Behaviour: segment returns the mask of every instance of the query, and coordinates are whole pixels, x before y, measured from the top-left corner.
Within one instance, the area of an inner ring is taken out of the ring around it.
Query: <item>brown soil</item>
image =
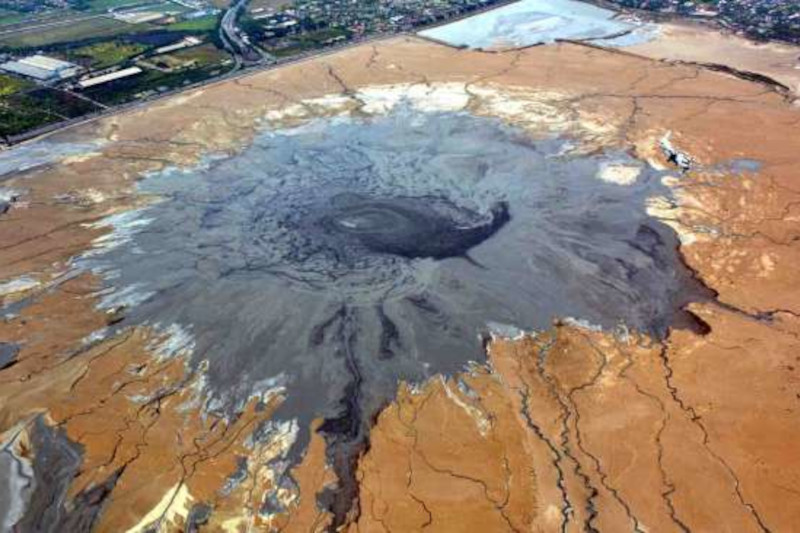
[[[651,41],[624,49],[627,51],[649,57],[666,60],[725,65],[741,71],[756,73],[771,78],[784,85],[796,96],[800,93],[800,47],[776,42],[757,43],[740,36],[714,29],[701,24],[675,22],[659,24],[659,35]]]
[[[678,332],[666,347],[639,336],[616,337],[575,327],[558,327],[552,332],[513,341],[497,339],[490,347],[492,371],[480,371],[448,381],[435,380],[413,394],[403,387],[397,402],[382,414],[373,433],[371,450],[361,462],[362,512],[357,525],[360,531],[382,530],[417,531],[428,525],[437,530],[461,531],[477,524],[492,531],[581,531],[593,528],[603,531],[789,531],[798,520],[797,487],[798,462],[791,450],[800,430],[796,415],[799,386],[785,366],[795,362],[791,335],[780,335],[768,363],[763,362],[763,347],[747,347],[747,339],[766,327],[724,311],[703,309],[703,317],[711,320],[712,334],[702,338]],[[717,346],[723,337],[731,346]]]

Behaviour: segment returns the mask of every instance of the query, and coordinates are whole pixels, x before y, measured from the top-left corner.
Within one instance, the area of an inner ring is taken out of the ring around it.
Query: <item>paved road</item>
[[[237,27],[236,22],[243,9],[246,7],[248,0],[237,0],[223,15],[219,29],[219,36],[225,47],[234,57],[236,64],[236,71],[244,65],[254,64],[270,58],[266,58],[260,50],[251,44],[248,37]]]

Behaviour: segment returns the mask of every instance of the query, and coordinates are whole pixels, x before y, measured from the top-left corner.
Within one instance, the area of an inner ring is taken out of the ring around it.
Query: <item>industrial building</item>
[[[102,84],[141,73],[142,69],[136,65],[132,67],[126,68],[94,77],[82,80],[78,82],[78,86],[82,89]]]
[[[52,82],[67,79],[75,76],[81,72],[82,68],[75,64],[68,62],[37,54],[32,56],[10,61],[0,64],[0,70],[34,79],[41,82]]]

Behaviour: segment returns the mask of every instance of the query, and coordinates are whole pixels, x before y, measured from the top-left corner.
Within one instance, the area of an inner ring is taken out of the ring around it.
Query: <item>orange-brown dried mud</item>
[[[718,301],[694,305],[691,310],[706,326],[701,333],[679,329],[662,342],[625,330],[601,332],[573,323],[557,323],[552,330],[489,343],[489,364],[420,384],[401,384],[396,401],[379,414],[357,471],[360,496],[343,531],[793,531],[800,522],[800,278],[798,274],[800,223],[800,112],[772,88],[692,65],[670,63],[567,43],[495,54],[458,50],[416,39],[397,38],[213,85],[58,134],[61,139],[104,139],[95,153],[21,173],[4,184],[25,191],[24,201],[4,215],[0,224],[0,282],[26,275],[41,283],[22,295],[2,294],[5,303],[28,296],[33,303],[0,324],[0,339],[21,345],[16,364],[0,371],[0,435],[40,417],[82,448],[82,465],[66,496],[71,499],[121,472],[92,529],[99,531],[185,530],[189,507],[202,503],[212,510],[201,531],[322,531],[331,528],[332,517],[318,506],[317,493],[337,483],[326,461],[324,441],[315,431],[302,460],[291,472],[296,488],[280,495],[286,510],[273,516],[263,513],[264,498],[278,490],[270,464],[287,442],[253,445],[249,438],[257,425],[270,419],[282,395],[254,399],[234,418],[218,418],[203,409],[202,369],[191,371],[184,356],[161,358],[151,349],[159,334],[145,327],[129,328],[102,342],[86,345],[83,340],[115,319],[95,306],[101,281],[87,274],[56,283],[74,256],[88,250],[108,229],[97,224],[104,216],[146,204],[133,187],[145,172],[195,163],[207,153],[235,153],[246,145],[271,112],[299,105],[306,116],[279,119],[286,123],[328,112],[307,104],[307,100],[376,85],[462,83],[469,90],[492,87],[510,91],[531,104],[524,112],[503,117],[536,135],[554,133],[574,137],[584,149],[624,148],[655,165],[667,166],[657,141],[669,130],[674,144],[694,157],[696,169],[672,181],[675,202],[654,202],[652,213],[672,225],[681,237],[681,254],[696,276],[718,293]],[[730,172],[714,165],[740,157],[760,161],[758,172]],[[232,490],[222,490],[246,457],[246,480]],[[471,111],[492,114],[475,96]]]
[[[786,43],[772,42],[755,42],[741,36],[711,28],[700,23],[681,22],[659,23],[657,34],[652,40],[627,48],[627,51],[648,57],[673,61],[724,65],[740,71],[755,73],[768,77],[787,87],[795,97],[800,93],[800,50],[797,46]]]

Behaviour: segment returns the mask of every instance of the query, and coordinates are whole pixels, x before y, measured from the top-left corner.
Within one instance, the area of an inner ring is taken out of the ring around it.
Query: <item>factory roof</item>
[[[86,88],[122,78],[141,73],[142,69],[136,66],[131,67],[119,70],[109,73],[83,80],[79,81],[78,84],[81,88]]]
[[[0,70],[17,74],[43,81],[55,79],[63,79],[77,74],[81,67],[74,64],[42,55],[35,55],[0,64]]]

